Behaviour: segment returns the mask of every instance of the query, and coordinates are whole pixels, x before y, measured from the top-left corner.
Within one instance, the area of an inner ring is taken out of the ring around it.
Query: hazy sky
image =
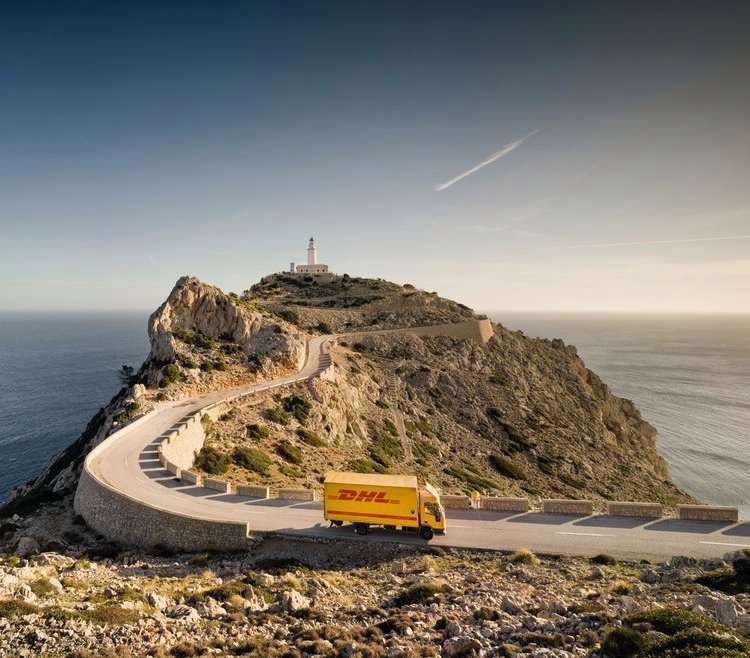
[[[750,2],[371,2],[140,2],[3,0],[0,4],[0,308],[153,308],[162,301],[179,275],[192,274],[228,290],[242,291],[264,275],[303,260],[308,237],[315,235],[321,258],[336,271],[411,283],[483,309],[621,310],[750,312]]]

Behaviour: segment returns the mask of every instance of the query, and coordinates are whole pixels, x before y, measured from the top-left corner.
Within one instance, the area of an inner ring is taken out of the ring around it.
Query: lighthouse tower
[[[335,277],[335,275],[329,272],[328,265],[318,263],[317,256],[317,249],[315,241],[313,237],[311,237],[308,244],[307,251],[307,264],[294,266],[294,263],[290,264],[290,274],[318,275],[329,275]]]
[[[315,242],[313,237],[311,237],[308,246],[307,251],[308,255],[307,264],[308,266],[317,265],[317,251]]]

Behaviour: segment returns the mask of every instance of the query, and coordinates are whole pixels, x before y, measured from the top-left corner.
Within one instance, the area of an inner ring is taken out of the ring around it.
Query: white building
[[[289,273],[294,274],[328,274],[329,272],[328,265],[317,262],[317,248],[314,240],[311,236],[307,250],[307,265],[297,265],[296,268],[294,262],[290,263],[290,268]]]

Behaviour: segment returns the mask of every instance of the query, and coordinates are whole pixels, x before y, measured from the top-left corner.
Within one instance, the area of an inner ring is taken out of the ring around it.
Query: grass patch
[[[266,418],[270,421],[282,425],[288,425],[290,421],[290,416],[282,407],[278,406],[276,407],[267,409],[265,413]]]
[[[524,480],[525,476],[521,469],[515,465],[512,461],[498,454],[493,453],[489,455],[489,463],[499,474],[512,479]]]
[[[402,458],[402,452],[400,442],[394,436],[380,432],[376,432],[373,437],[368,452],[370,458],[384,467],[389,469],[393,464],[393,462]]]
[[[607,634],[601,644],[601,648],[604,653],[612,658],[628,658],[637,654],[644,649],[647,643],[646,637],[640,632],[632,629],[619,627],[614,629]]]
[[[471,488],[478,490],[491,490],[500,488],[498,483],[494,481],[462,468],[451,466],[443,469],[445,473],[463,482]]]
[[[327,445],[326,443],[319,435],[312,431],[304,428],[299,428],[296,433],[305,443],[314,447],[321,447]]]
[[[254,440],[261,440],[267,438],[270,434],[270,430],[265,426],[258,424],[255,423],[247,425],[246,429],[247,437]]]
[[[350,461],[348,466],[349,470],[359,473],[375,473],[386,474],[389,472],[387,468],[371,459],[363,458],[361,459],[357,459]]]
[[[257,449],[246,447],[240,447],[235,450],[232,456],[234,463],[243,468],[261,474],[265,473],[274,461],[263,452]]]
[[[294,464],[302,464],[304,457],[300,448],[286,441],[281,443],[277,447],[277,451],[280,456],[287,461]]]
[[[306,399],[297,395],[291,395],[281,399],[281,401],[284,411],[294,416],[300,424],[304,424],[306,421],[312,408],[312,404]]]
[[[192,346],[204,349],[213,349],[215,346],[215,342],[200,332],[187,330],[182,328],[176,328],[172,330],[172,334],[180,340],[185,343]]]
[[[394,600],[394,606],[400,607],[405,605],[418,603],[423,604],[428,604],[434,602],[438,594],[442,591],[442,587],[438,584],[434,583],[416,583],[411,585],[405,590],[399,593]]]
[[[734,559],[731,566],[718,569],[702,575],[695,579],[696,583],[704,585],[712,589],[719,590],[731,594],[735,594],[745,592],[750,592],[750,551],[744,551],[745,555],[739,557]]]
[[[509,562],[519,564],[534,565],[539,564],[540,560],[528,549],[520,549],[515,552],[509,556]]]
[[[12,619],[39,612],[39,608],[35,605],[14,599],[8,599],[4,600],[0,600],[0,618]]]
[[[280,473],[288,477],[298,479],[303,477],[303,473],[295,467],[288,464],[280,464],[279,469]]]
[[[210,446],[203,446],[198,455],[195,463],[198,468],[209,474],[223,474],[227,472],[232,464],[232,457],[228,454],[218,450]]]

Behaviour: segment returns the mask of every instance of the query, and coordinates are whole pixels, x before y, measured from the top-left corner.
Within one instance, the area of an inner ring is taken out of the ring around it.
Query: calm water
[[[69,314],[9,313],[1,312],[0,317],[0,501],[7,500],[12,488],[33,478],[48,459],[78,437],[88,421],[120,389],[117,372],[122,364],[140,365],[149,351],[146,330],[147,313],[87,313]]]
[[[740,508],[742,518],[750,518],[750,317],[573,315],[533,314],[493,312],[487,315],[511,329],[521,329],[526,335],[562,339],[575,346],[588,367],[600,375],[616,394],[633,400],[643,415],[659,431],[657,447],[669,464],[673,480],[705,502]]]
[[[576,346],[587,365],[601,376],[617,394],[634,400],[644,417],[659,429],[658,449],[667,460],[676,482],[706,502],[740,507],[745,518],[750,518],[750,318],[597,316],[505,313],[495,312],[488,315],[511,329],[522,329],[528,336],[559,337]],[[117,371],[122,364],[140,365],[149,350],[145,331],[147,312],[114,314],[0,314],[0,500],[6,500],[12,488],[34,477],[48,458],[77,438],[92,415],[119,390]]]

